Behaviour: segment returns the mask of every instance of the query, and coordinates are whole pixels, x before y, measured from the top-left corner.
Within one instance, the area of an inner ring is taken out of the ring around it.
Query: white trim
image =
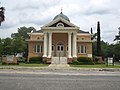
[[[26,33],[29,35],[43,35],[43,33]]]
[[[77,42],[91,42],[91,43],[96,41],[92,40],[77,40]]]
[[[40,28],[47,27],[52,26],[50,25],[57,23],[55,22],[61,21],[73,27],[79,27],[75,25],[64,19],[60,17],[56,19],[47,24]]]
[[[34,47],[34,53],[42,53],[42,45],[38,44],[37,43]],[[38,52],[38,48],[39,46],[39,50]]]
[[[78,54],[85,54],[87,53],[86,49],[87,51],[86,46],[82,45],[79,45],[78,48]],[[83,53],[81,51],[81,46],[83,46]]]
[[[77,36],[83,36],[87,35],[88,36],[92,36],[92,34],[88,33],[77,33]]]
[[[92,54],[88,54],[88,57],[92,58]]]
[[[58,27],[64,27],[64,24],[63,23],[59,23],[55,26]]]
[[[27,42],[31,41],[42,42],[44,41],[40,39],[38,39],[40,40],[36,39],[26,39]]]
[[[45,30],[45,29],[49,30],[47,29],[51,30],[52,29],[58,30],[62,30],[60,29],[64,30],[68,29],[68,30],[70,29],[75,30],[79,30],[79,27],[41,27],[41,29]]]

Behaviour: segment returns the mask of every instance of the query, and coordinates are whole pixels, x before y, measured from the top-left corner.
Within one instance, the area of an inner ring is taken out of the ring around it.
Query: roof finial
[[[62,10],[63,10],[61,6],[61,13],[59,14],[62,14]]]

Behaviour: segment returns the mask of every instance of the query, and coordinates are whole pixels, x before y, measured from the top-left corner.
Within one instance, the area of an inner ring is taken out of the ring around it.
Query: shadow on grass
[[[44,67],[50,65],[48,64],[32,64],[26,63],[28,64],[24,63],[19,63],[19,65],[2,65],[1,61],[0,64],[0,66],[18,66],[31,67]]]
[[[102,64],[92,65],[76,65],[70,64],[71,67],[84,68],[120,68],[120,65],[116,65],[112,66],[112,65],[107,66],[106,64]]]

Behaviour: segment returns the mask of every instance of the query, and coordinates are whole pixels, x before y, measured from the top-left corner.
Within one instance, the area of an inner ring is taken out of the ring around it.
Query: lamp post
[[[0,25],[1,27],[1,23],[5,20],[4,11],[5,13],[5,8],[4,7],[0,7]]]

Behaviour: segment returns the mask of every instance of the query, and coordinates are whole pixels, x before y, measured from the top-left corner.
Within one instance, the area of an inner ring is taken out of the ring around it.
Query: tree
[[[13,54],[12,41],[12,39],[10,38],[5,38],[7,39],[3,39],[3,44],[2,42],[3,50],[3,54]]]
[[[5,9],[4,7],[0,7],[0,27],[1,25],[1,24],[5,19],[4,13]]]
[[[25,40],[29,38],[29,35],[26,33],[30,33],[31,31],[35,31],[37,30],[33,27],[28,27],[28,28],[24,26],[19,28],[18,27],[18,32],[16,33],[12,33],[11,36],[13,39],[13,45],[14,49],[13,47],[14,52],[20,53],[25,51],[27,48],[27,44]]]
[[[101,43],[100,30],[100,22],[98,20],[97,25],[97,56],[101,56]]]
[[[118,35],[116,35],[114,41],[118,40],[117,41],[119,44],[120,38],[120,27],[118,28],[119,32],[118,30]]]
[[[91,26],[91,34],[93,34],[93,30]]]
[[[14,53],[20,53],[24,52],[24,51],[26,47],[26,42],[22,39],[24,38],[18,37],[17,38],[13,38],[12,46]]]
[[[101,55],[103,58],[108,57],[109,51],[109,43],[102,41],[101,42]],[[93,55],[97,56],[97,42],[94,42],[93,45]]]
[[[2,56],[3,49],[2,40],[0,37],[0,56]]]
[[[22,39],[24,40],[29,38],[29,35],[26,33],[30,33],[31,31],[35,31],[37,30],[33,27],[28,27],[28,28],[24,26],[19,28],[18,29],[18,33],[12,33],[11,36],[13,38],[20,37],[24,38]]]

